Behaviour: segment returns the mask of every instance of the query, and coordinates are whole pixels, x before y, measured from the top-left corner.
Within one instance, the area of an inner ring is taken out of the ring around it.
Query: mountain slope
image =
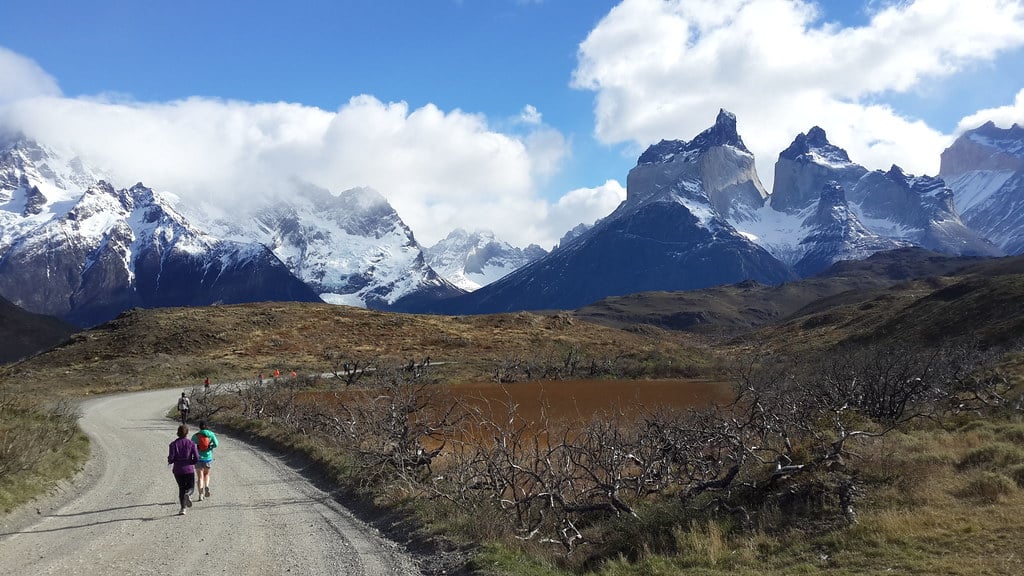
[[[998,128],[991,121],[978,128],[964,132],[941,156],[940,176],[946,180],[955,194],[955,204],[966,224],[1010,254],[1024,254],[1024,128],[1016,124],[1007,129]]]
[[[455,229],[447,237],[425,251],[427,262],[436,272],[453,284],[466,291],[472,291],[490,283],[527,264],[544,256],[548,252],[535,244],[523,249],[518,248],[497,239],[491,231],[479,230],[470,233],[462,229]]]
[[[864,259],[875,253],[907,246],[909,243],[894,241],[873,233],[864,226],[847,204],[842,186],[833,181],[825,184],[818,201],[815,213],[804,220],[803,227],[808,230],[808,234],[800,243],[808,247],[800,259],[794,266],[794,270],[802,277],[812,276],[839,261]]]
[[[189,216],[218,236],[266,245],[300,278],[329,303],[388,310],[403,310],[420,302],[457,295],[463,292],[439,276],[426,262],[423,251],[412,232],[382,195],[370,188],[354,188],[336,195],[327,190],[309,185],[297,184],[290,195],[226,219],[207,221],[199,210],[189,210]]]
[[[729,221],[736,227],[781,260],[793,266],[801,276],[809,276],[840,260],[863,258],[872,253],[912,244],[934,251],[956,255],[999,256],[1004,252],[964,224],[952,202],[953,194],[941,179],[908,175],[895,165],[887,172],[869,170],[851,161],[846,151],[828,141],[825,131],[816,125],[805,134],[800,134],[779,157],[775,165],[776,181],[769,202],[746,219]]]
[[[50,316],[28,313],[0,296],[0,342],[4,342],[0,349],[0,364],[16,361],[51,348],[67,341],[77,329],[73,326]]]
[[[80,191],[73,168],[71,178],[54,170],[55,157],[37,145],[21,141],[8,148],[0,171],[5,174],[0,216],[5,234],[0,242],[0,294],[27,311],[56,316],[69,322],[85,326],[108,320],[127,308],[272,300],[316,301],[318,296],[288,272],[284,265],[262,245],[230,242],[213,238],[194,228],[159,195],[141,184],[120,191],[102,180]]]
[[[713,126],[689,142],[664,141],[646,150],[628,176],[627,198],[611,215],[545,257],[473,293],[441,303],[433,310],[450,313],[479,313],[524,310],[575,308],[605,297],[650,290],[685,290],[752,279],[773,285],[794,278],[788,268],[738,232],[719,213],[719,209],[739,217],[763,203],[763,192],[753,170],[753,159],[736,132],[736,117],[722,110]]]
[[[665,291],[641,293],[604,299],[576,310],[575,316],[621,329],[636,324],[648,324],[664,328],[705,334],[732,335],[777,322],[821,302],[823,309],[850,301],[861,302],[876,291],[911,279],[950,275],[969,269],[981,261],[977,258],[956,257],[931,252],[915,247],[875,253],[863,260],[839,262],[814,277],[772,286],[751,282],[687,291]]]

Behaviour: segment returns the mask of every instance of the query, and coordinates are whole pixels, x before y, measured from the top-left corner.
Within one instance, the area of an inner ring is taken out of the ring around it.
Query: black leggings
[[[179,488],[179,501],[181,508],[186,508],[186,495],[190,495],[194,491],[195,483],[195,474],[194,473],[174,474],[174,476]]]

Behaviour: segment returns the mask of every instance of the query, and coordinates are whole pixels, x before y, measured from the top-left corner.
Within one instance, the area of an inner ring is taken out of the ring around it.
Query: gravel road
[[[177,398],[175,389],[97,398],[84,404],[81,425],[91,438],[93,453],[84,471],[61,495],[48,498],[8,517],[0,528],[0,574],[36,575],[157,574],[262,574],[383,576],[421,574],[410,556],[352,515],[282,461],[217,430],[220,446],[215,452],[210,499],[195,503],[186,516],[178,516],[177,488],[166,460],[168,445],[175,437],[176,424],[164,417]]]

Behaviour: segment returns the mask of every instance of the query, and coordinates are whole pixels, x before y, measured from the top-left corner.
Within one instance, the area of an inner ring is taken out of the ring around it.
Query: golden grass
[[[294,370],[302,374],[329,372],[333,366],[325,352],[355,362],[400,365],[429,358],[434,364],[443,363],[434,373],[448,382],[489,381],[498,365],[509,359],[554,359],[575,346],[590,359],[600,360],[621,357],[622,363],[661,365],[688,377],[707,373],[713,360],[706,345],[696,337],[654,329],[639,333],[609,328],[563,315],[547,315],[527,313],[459,317],[397,314],[323,304],[287,303],[258,303],[200,308],[174,308],[131,311],[106,324],[76,335],[71,343],[12,366],[0,367],[0,387],[45,395],[56,389],[75,395],[165,387],[188,387],[201,384],[207,375],[215,382],[252,379],[277,369],[286,374]]]

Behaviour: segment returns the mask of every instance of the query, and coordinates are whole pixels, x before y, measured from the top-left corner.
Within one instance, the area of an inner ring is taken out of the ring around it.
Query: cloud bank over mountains
[[[624,0],[599,23],[581,45],[572,85],[596,92],[596,135],[606,143],[633,142],[640,148],[663,139],[689,138],[700,131],[721,107],[736,113],[745,142],[758,159],[758,175],[769,182],[776,157],[797,134],[818,124],[858,162],[872,168],[886,168],[894,161],[912,173],[937,173],[940,153],[953,138],[876,100],[890,94],[915,90],[930,80],[949,77],[1024,45],[1024,4],[1015,0],[932,0],[872,2],[875,10],[866,26],[845,27],[823,20],[818,4],[802,0]],[[979,118],[974,118],[960,129],[977,127]],[[1021,116],[1020,98],[1014,114]],[[1006,122],[1012,114],[1001,114]]]
[[[553,243],[565,230],[550,227],[542,216],[558,221],[559,208],[538,196],[540,186],[567,152],[567,145],[560,133],[535,121],[521,134],[503,134],[490,128],[485,117],[456,110],[445,112],[430,104],[411,111],[405,102],[385,103],[367,94],[354,97],[334,112],[292,103],[254,103],[197,98],[164,103],[121,101],[107,97],[79,98],[44,95],[19,99],[0,108],[0,119],[5,127],[18,129],[48,145],[82,154],[127,185],[140,180],[158,189],[170,191],[184,199],[195,199],[227,207],[289,191],[295,181],[304,181],[338,192],[358,186],[370,186],[385,195],[423,242],[431,244],[452,229],[473,221],[515,242],[544,237]],[[617,202],[598,207],[591,220],[611,211]]]
[[[295,182],[309,182],[336,192],[364,185],[382,192],[424,245],[431,245],[455,228],[486,228],[519,247],[536,242],[549,249],[569,228],[608,215],[626,195],[620,182],[589,183],[590,187],[550,192],[551,182],[573,156],[573,139],[544,121],[543,111],[526,102],[514,118],[493,118],[460,109],[444,110],[430,103],[415,109],[404,102],[386,102],[367,94],[353,96],[333,111],[297,103],[232,101],[201,97],[165,102],[143,102],[119,95],[64,96],[57,80],[31,59],[0,46],[0,126],[21,131],[47,145],[82,154],[127,186],[141,180],[148,186],[226,209],[292,190]],[[745,143],[756,155],[760,178],[770,187],[775,159],[797,134],[819,124],[858,164],[885,169],[895,162],[915,174],[936,174],[940,152],[953,137],[880,101],[887,95],[915,90],[936,79],[948,79],[1024,46],[1024,2],[1000,0],[933,0],[869,2],[874,11],[866,25],[850,28],[824,20],[818,4],[804,0],[624,0],[600,21],[580,45],[570,87],[595,93],[595,136],[606,145],[628,147],[630,157],[660,139],[690,139],[706,127],[721,107],[736,112]],[[1024,120],[1024,85],[1015,103],[968,115],[958,129],[969,129],[991,119],[1004,126]]]

